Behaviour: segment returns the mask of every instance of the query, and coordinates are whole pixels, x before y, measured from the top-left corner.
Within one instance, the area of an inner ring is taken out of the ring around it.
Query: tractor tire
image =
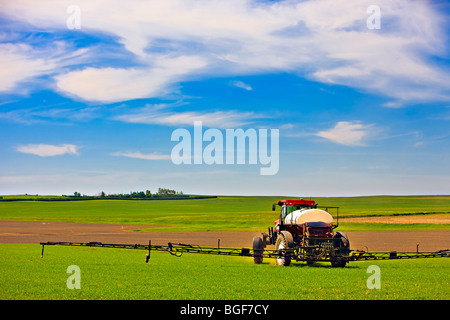
[[[294,243],[292,235],[287,231],[281,231],[278,236],[276,242],[275,246],[275,250],[278,250],[293,249],[294,245]],[[279,255],[276,259],[276,264],[280,266],[289,266],[291,261],[291,253],[289,252],[283,252],[283,253]]]
[[[348,262],[344,260],[334,259],[332,259],[331,262],[332,267],[341,267],[341,268],[345,267],[346,263]]]
[[[346,234],[342,232],[336,232],[336,233],[333,238],[338,239],[340,240],[334,242],[334,245],[337,250],[338,248],[338,252],[337,256],[333,257],[331,260],[332,267],[345,267],[347,260],[345,259],[348,255],[350,251],[350,246],[348,238]]]
[[[340,252],[343,254],[348,254],[350,251],[350,245],[349,240],[347,236],[344,232],[336,232],[333,238],[341,239],[340,240],[335,242],[335,247],[340,249]]]
[[[263,244],[263,240],[260,238],[262,237],[254,237],[253,240],[253,251],[254,263],[257,264],[261,264],[263,261],[263,248],[264,250]]]

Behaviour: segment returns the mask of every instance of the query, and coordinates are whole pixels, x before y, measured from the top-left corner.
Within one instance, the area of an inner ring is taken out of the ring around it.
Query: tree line
[[[107,194],[103,191],[97,195],[93,196],[82,195],[78,192],[75,191],[74,194],[69,196],[75,198],[92,198],[119,199],[143,199],[160,198],[175,197],[184,198],[188,198],[188,195],[184,195],[182,191],[178,192],[174,190],[163,188],[158,188],[158,191],[156,193],[152,193],[150,190],[142,191],[133,191],[127,194],[119,193],[111,194]]]
[[[149,190],[141,191],[133,191],[127,194],[119,193],[111,194],[107,194],[103,191],[96,195],[86,195],[76,191],[72,195],[52,196],[29,195],[13,197],[15,196],[8,196],[7,198],[0,196],[0,202],[21,201],[66,201],[89,200],[111,199],[116,200],[167,200],[190,199],[198,199],[217,198],[217,196],[185,195],[182,191],[177,191],[165,188],[158,188],[158,191],[153,193]]]
[[[190,199],[213,198],[217,196],[198,196],[186,195],[181,191],[176,191],[171,189],[163,188],[158,188],[157,192],[153,193],[149,190],[141,191],[133,191],[127,194],[120,193],[108,194],[102,191],[98,195],[92,196],[82,195],[78,192],[75,191],[73,195],[67,196],[73,199],[136,199],[150,200],[155,199]]]

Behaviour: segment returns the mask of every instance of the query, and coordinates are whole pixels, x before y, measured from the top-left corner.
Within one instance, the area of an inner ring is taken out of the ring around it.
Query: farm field
[[[223,196],[214,199],[188,200],[158,200],[154,201],[138,200],[98,200],[76,201],[34,201],[0,202],[0,220],[45,221],[141,225],[151,225],[152,228],[136,229],[142,231],[168,231],[172,232],[209,231],[261,231],[272,225],[277,216],[278,212],[271,212],[271,205],[283,197],[227,197]],[[450,196],[376,196],[367,197],[314,198],[320,206],[340,206],[339,216],[342,218],[339,225],[349,231],[384,230],[413,230],[450,229],[448,221],[450,214]],[[394,216],[398,218],[411,216],[426,217],[435,216],[446,218],[440,223],[422,223],[420,219],[416,219],[413,223],[401,223],[401,220],[394,224],[385,223],[379,219],[375,222],[368,221],[352,222],[346,222],[345,218],[370,217],[376,217],[380,218]]]
[[[101,248],[48,247],[43,258],[40,258],[40,246],[36,244],[0,244],[0,270],[2,276],[0,280],[0,299],[70,300],[74,299],[103,300],[132,300],[136,299],[163,300],[313,300],[321,299],[326,300],[356,299],[361,300],[446,300],[450,298],[449,259],[428,259],[385,261],[352,262],[345,268],[333,268],[327,263],[319,263],[309,267],[304,263],[294,263],[289,267],[274,267],[272,260],[256,266],[250,258],[213,256],[186,254],[179,258],[161,252],[153,253],[148,265],[144,261],[145,251]],[[77,265],[80,269],[80,290],[69,290],[65,284],[69,276],[65,271],[69,265]],[[377,265],[380,269],[380,289],[369,289],[367,285],[369,274],[366,269],[371,265]]]
[[[430,259],[352,262],[344,268],[331,268],[330,263],[318,263],[310,267],[304,263],[294,263],[289,267],[277,267],[272,260],[267,260],[261,265],[255,265],[252,258],[185,254],[179,258],[160,252],[153,253],[149,263],[144,262],[145,252],[138,250],[52,246],[46,247],[44,258],[40,258],[40,242],[0,243],[0,268],[0,299],[7,300],[276,300],[450,300],[450,259]],[[115,228],[125,228],[119,235],[132,239],[139,235],[147,239],[164,234],[171,240],[179,233],[189,243],[201,234],[217,235],[227,233],[238,239],[239,232],[248,247],[253,232],[261,232],[272,226],[279,213],[271,210],[271,204],[286,197],[219,197],[214,199],[190,200],[160,200],[156,201],[134,200],[41,201],[0,202],[0,229],[3,239],[8,238],[8,225],[20,239],[21,226],[37,224],[55,228],[56,223],[65,223],[70,227],[75,222],[80,228],[80,235],[91,227],[88,236],[92,242],[98,237],[116,236],[105,224]],[[375,242],[386,242],[376,238],[380,231],[396,232],[398,241],[407,235],[433,233],[439,241],[438,246],[448,243],[444,236],[450,228],[450,196],[411,196],[407,197],[379,196],[375,197],[330,198],[314,198],[320,205],[339,206],[340,225],[338,230],[352,232],[361,244],[370,239],[363,234],[371,234]],[[81,271],[81,290],[69,290],[65,282],[69,276],[66,272],[69,265],[79,266]],[[369,289],[366,282],[369,276],[366,268],[376,264],[381,270],[381,289]],[[60,230],[53,235],[52,241],[62,241],[71,234]],[[409,248],[415,248],[416,237],[409,241]],[[42,241],[48,241],[49,234],[44,231]],[[392,242],[385,245],[391,248]],[[28,239],[24,233],[22,239]]]

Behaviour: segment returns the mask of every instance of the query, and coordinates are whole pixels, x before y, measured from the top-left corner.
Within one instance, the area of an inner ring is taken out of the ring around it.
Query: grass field
[[[106,223],[148,225],[160,226],[145,231],[238,231],[242,230],[253,231],[265,230],[277,219],[278,212],[271,212],[271,205],[284,197],[219,197],[215,199],[187,200],[159,200],[155,201],[137,200],[103,200],[42,202],[36,201],[0,202],[0,220],[60,221],[65,222]],[[340,206],[339,216],[344,217],[358,217],[413,214],[430,214],[435,213],[450,214],[450,196],[378,196],[368,197],[313,198],[322,206]],[[378,223],[341,223],[341,227],[349,231],[362,230],[407,230],[442,229],[450,229],[450,224],[407,224],[385,225]]]
[[[129,300],[133,299],[176,300],[301,300],[345,299],[360,300],[450,299],[449,272],[450,260],[445,258],[408,260],[359,262],[352,262],[345,268],[332,268],[330,263],[321,263],[311,266],[301,263],[294,263],[288,268],[274,266],[274,261],[267,261],[261,265],[253,264],[252,258],[187,254],[178,259],[166,253],[154,252],[148,265],[144,262],[145,252],[139,250],[75,247],[47,247],[44,258],[40,258],[41,247],[37,244],[0,244],[0,300],[28,299],[39,300],[59,299],[70,300]],[[189,200],[162,200],[156,201],[134,200],[41,201],[0,202],[0,220],[20,220],[131,224],[160,226],[148,231],[219,231],[234,230],[261,231],[272,225],[279,212],[271,212],[271,204],[285,197],[219,197],[215,199]],[[450,214],[450,196],[413,196],[407,197],[380,196],[376,197],[330,198],[313,198],[321,205],[340,206],[340,217],[358,217],[399,215]],[[404,224],[358,223],[351,222],[339,225],[344,230],[395,230],[450,229],[449,224]],[[66,271],[69,265],[78,265],[81,271],[81,290],[69,290],[65,284],[69,275]],[[369,276],[367,268],[374,264],[379,266],[381,271],[381,289],[368,289],[366,282]]]
[[[347,268],[331,268],[330,263],[319,263],[313,266],[309,266],[303,263],[293,263],[289,268],[273,266],[273,262],[267,262],[261,265],[255,265],[251,258],[212,256],[188,254],[178,258],[162,252],[154,252],[148,264],[144,263],[145,251],[101,248],[59,247],[47,247],[44,257],[40,258],[40,246],[36,244],[0,244],[0,271],[2,275],[0,279],[0,300],[27,299],[53,299],[124,300],[137,299],[170,300],[317,300],[353,299],[388,300],[422,299],[427,300],[450,299],[449,259],[430,259],[360,262],[351,262]],[[68,289],[66,283],[70,274],[65,272],[70,264],[79,266],[81,273],[80,279],[81,289]],[[381,289],[368,289],[367,284],[368,277],[367,268],[374,264],[380,267]]]

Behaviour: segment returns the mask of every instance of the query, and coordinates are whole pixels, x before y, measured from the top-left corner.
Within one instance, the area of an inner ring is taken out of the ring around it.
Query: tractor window
[[[305,207],[304,205],[296,205],[288,207],[287,211],[287,215],[288,214],[294,211],[299,210]]]
[[[281,209],[281,219],[284,219],[285,218],[287,214],[286,209],[287,208],[284,204]]]
[[[291,205],[289,206],[283,205],[281,209],[281,216],[283,220],[286,216],[294,211],[299,210],[304,208],[308,208],[309,206],[299,204],[301,205]]]

